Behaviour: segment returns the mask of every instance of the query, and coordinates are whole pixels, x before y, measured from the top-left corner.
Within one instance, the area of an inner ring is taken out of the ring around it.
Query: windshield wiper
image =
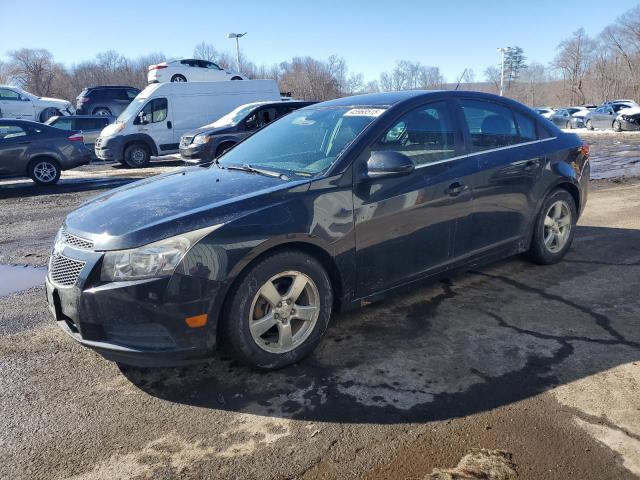
[[[265,169],[254,167],[248,164],[244,164],[242,165],[232,165],[222,167],[231,170],[239,170],[259,174],[266,176],[277,178],[284,180],[288,180],[287,176],[281,173]]]

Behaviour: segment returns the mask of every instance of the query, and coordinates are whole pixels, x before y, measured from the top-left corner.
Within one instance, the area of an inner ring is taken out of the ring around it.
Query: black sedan
[[[477,265],[524,252],[537,264],[560,262],[571,246],[576,223],[587,201],[590,150],[576,135],[563,132],[528,108],[512,100],[483,93],[455,91],[405,91],[343,98],[300,109],[269,125],[229,151],[207,168],[189,167],[106,192],[68,215],[55,241],[46,282],[49,306],[60,327],[75,339],[112,360],[138,365],[159,366],[210,358],[221,345],[243,362],[264,369],[287,366],[310,354],[323,337],[332,315],[451,270]]]
[[[181,138],[179,147],[181,156],[185,162],[193,164],[208,162],[218,157],[238,143],[273,121],[295,110],[311,105],[316,102],[292,101],[280,101],[278,102],[257,102],[240,106],[218,120],[210,124],[184,134]]]
[[[59,179],[62,170],[71,169],[91,162],[92,152],[83,144],[83,135],[77,132],[63,130],[39,123],[25,120],[0,120],[0,177],[29,177],[38,184],[47,185],[56,183]]]

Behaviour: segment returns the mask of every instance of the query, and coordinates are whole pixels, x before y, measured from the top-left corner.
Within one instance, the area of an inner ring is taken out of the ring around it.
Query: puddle
[[[17,265],[0,265],[0,297],[4,296],[44,284],[46,272],[46,268],[40,267],[23,266]]]

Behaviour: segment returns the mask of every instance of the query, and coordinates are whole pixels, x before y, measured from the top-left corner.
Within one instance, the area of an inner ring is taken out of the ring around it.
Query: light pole
[[[237,33],[228,33],[228,38],[233,39],[231,38],[235,38],[236,42],[236,54],[237,68],[239,74],[240,72],[240,59],[239,42],[239,38],[240,38],[247,34],[247,32],[241,34]]]
[[[508,53],[511,49],[511,47],[500,47],[496,49],[498,50],[497,51],[501,52],[501,69],[500,88],[499,95],[503,97],[504,81],[504,63],[505,53]]]

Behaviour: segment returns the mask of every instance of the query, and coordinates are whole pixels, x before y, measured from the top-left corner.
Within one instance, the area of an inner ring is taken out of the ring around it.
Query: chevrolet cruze
[[[243,362],[259,368],[279,368],[301,360],[319,344],[333,314],[379,298],[409,284],[457,269],[525,252],[538,264],[557,263],[571,247],[576,222],[586,203],[590,152],[575,134],[564,133],[530,109],[514,101],[484,93],[407,91],[342,98],[300,109],[267,126],[222,156],[212,166],[181,169],[106,192],[68,215],[54,242],[46,284],[49,305],[60,327],[78,341],[109,359],[133,365],[165,366],[209,358],[222,346]]]

